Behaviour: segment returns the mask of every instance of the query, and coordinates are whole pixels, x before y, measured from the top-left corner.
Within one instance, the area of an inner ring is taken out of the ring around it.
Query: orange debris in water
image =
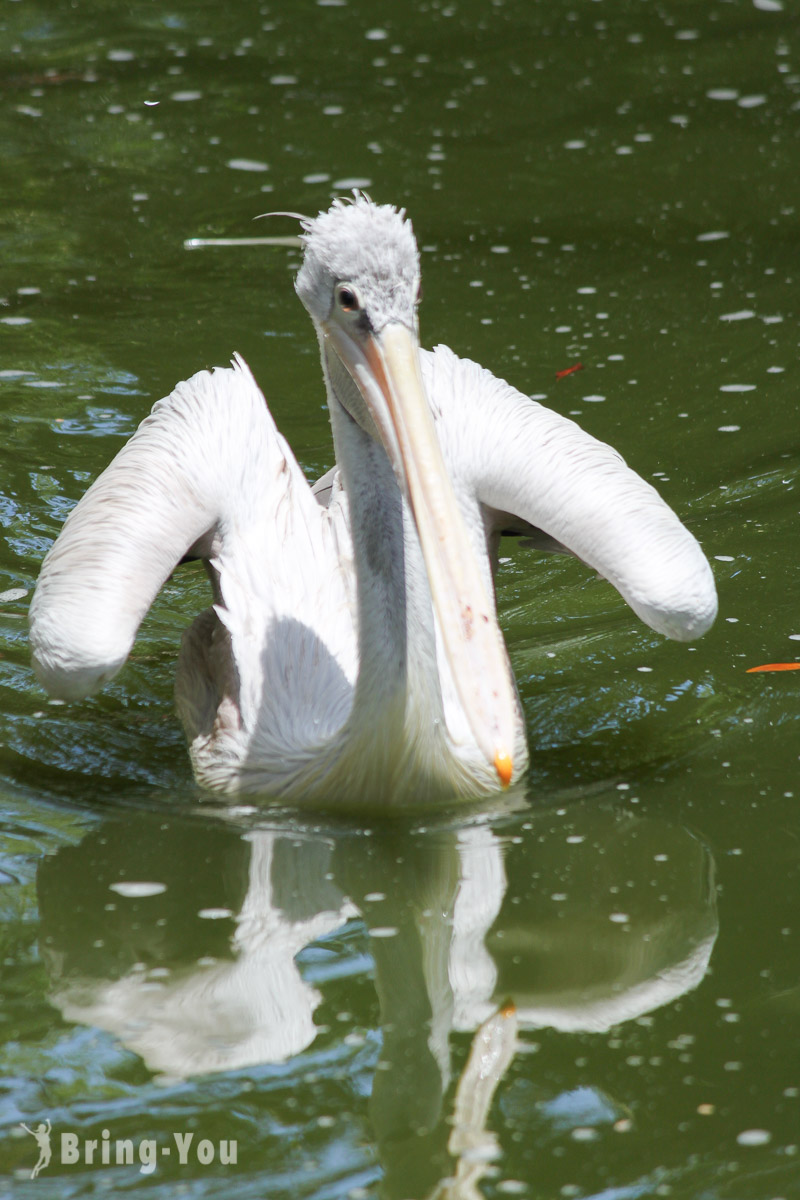
[[[794,662],[792,663],[771,663],[753,667],[747,669],[746,673],[768,672],[777,671],[800,670],[800,662]]]

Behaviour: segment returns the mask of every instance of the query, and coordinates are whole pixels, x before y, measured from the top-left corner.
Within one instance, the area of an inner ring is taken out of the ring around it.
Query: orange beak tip
[[[512,761],[509,755],[503,750],[498,750],[495,755],[494,762],[494,766],[503,787],[504,788],[508,787],[512,778],[513,768]]]

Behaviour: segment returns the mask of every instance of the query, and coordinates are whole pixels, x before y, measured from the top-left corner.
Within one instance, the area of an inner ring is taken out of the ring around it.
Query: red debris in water
[[[582,363],[579,362],[565,369],[556,372],[556,380],[562,379],[580,370],[584,369]]]

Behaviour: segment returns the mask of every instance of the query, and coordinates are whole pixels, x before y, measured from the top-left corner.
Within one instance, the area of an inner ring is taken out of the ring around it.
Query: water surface
[[[504,2],[255,4],[80,4],[18,0],[0,14],[0,250],[0,586],[3,996],[0,1149],[5,1194],[63,1197],[129,1191],[145,1195],[423,1198],[460,1168],[448,1146],[458,1086],[476,1029],[509,997],[518,1005],[519,1045],[488,1109],[479,1195],[774,1198],[800,1193],[798,1018],[798,672],[746,675],[748,666],[798,659],[796,366],[798,38],[789,0]],[[332,465],[315,338],[290,285],[298,253],[282,247],[185,250],[185,239],[293,232],[289,221],[251,222],[271,208],[313,213],[355,185],[409,209],[423,253],[422,342],[445,342],[612,442],[682,515],[713,561],[721,599],[717,626],[694,647],[669,644],[638,623],[612,590],[574,563],[504,546],[498,599],[528,721],[533,767],[514,804],[382,826],[225,809],[203,801],[194,788],[170,697],[177,639],[208,593],[197,566],[177,571],[146,621],[129,665],[99,697],[72,706],[49,703],[29,671],[25,615],[40,562],[68,511],[160,395],[185,375],[243,352],[310,478]],[[59,1160],[62,1131],[101,1143],[155,1141],[157,1168]],[[31,1184],[37,1146],[23,1128],[49,1119],[56,1136],[53,1160]],[[191,1133],[215,1147],[214,1162],[179,1161],[174,1138]],[[237,1142],[237,1163],[220,1162],[221,1142]],[[555,373],[580,360],[585,370],[556,382]]]

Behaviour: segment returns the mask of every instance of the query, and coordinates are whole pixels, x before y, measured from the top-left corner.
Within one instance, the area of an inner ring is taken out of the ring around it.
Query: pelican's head
[[[315,219],[303,221],[304,260],[296,281],[297,294],[319,328],[339,319],[345,328],[361,323],[374,333],[380,332],[388,322],[397,322],[416,330],[416,305],[419,294],[419,255],[411,224],[403,212],[389,205],[376,205],[361,193],[356,193],[352,202],[337,200]]]
[[[352,202],[337,201],[316,219],[303,221],[304,259],[295,286],[318,331],[330,398],[383,446],[401,491],[409,505],[418,532],[433,603],[454,682],[477,743],[504,785],[512,775],[511,753],[516,729],[516,698],[508,660],[494,612],[443,459],[421,374],[416,308],[419,296],[419,255],[410,222],[394,207],[376,205],[357,192]]]

